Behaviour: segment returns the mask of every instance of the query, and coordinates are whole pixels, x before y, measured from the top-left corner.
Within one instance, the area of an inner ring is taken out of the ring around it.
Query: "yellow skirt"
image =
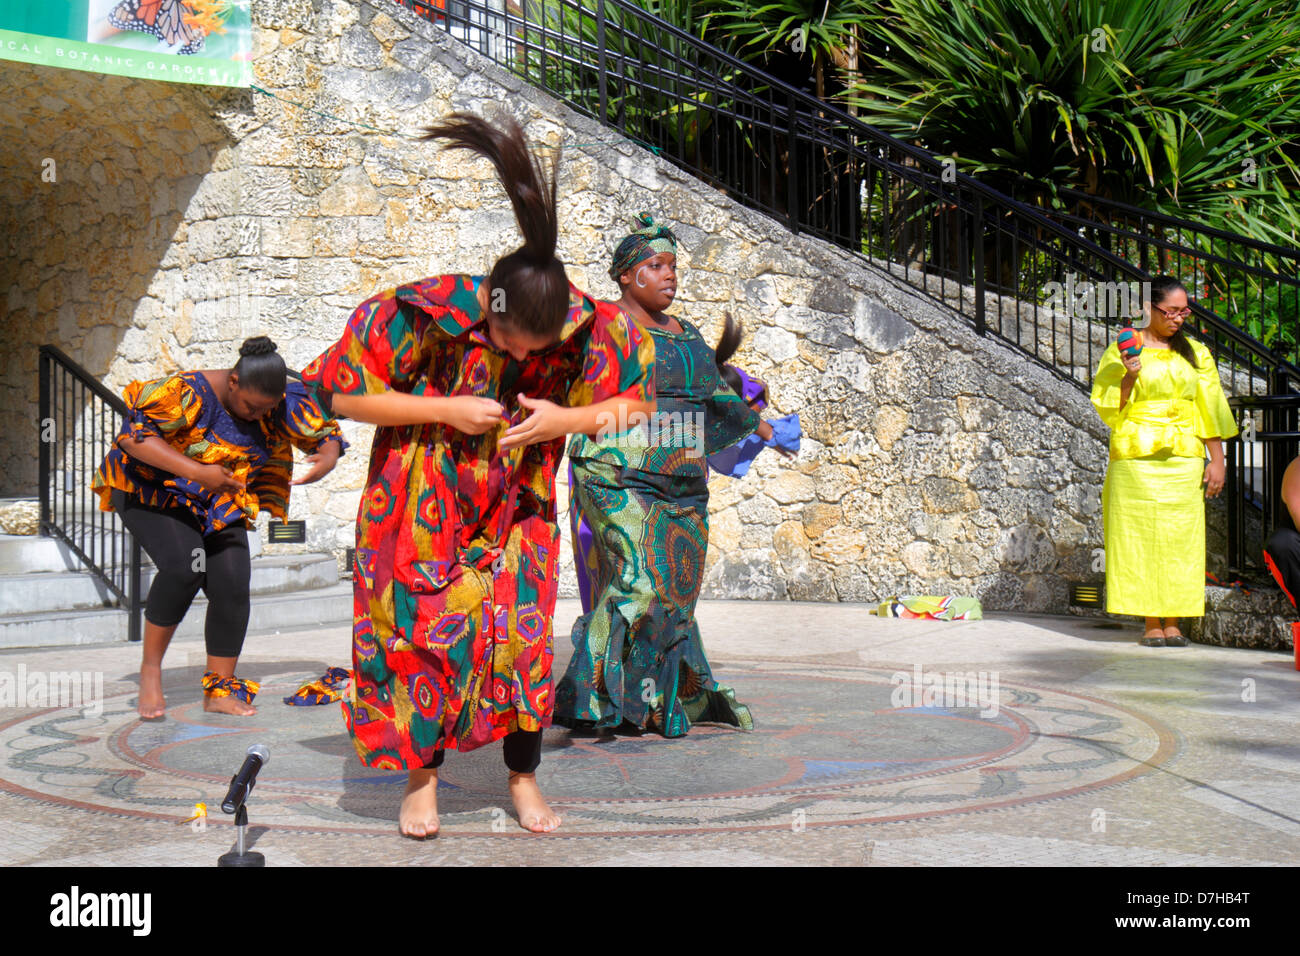
[[[1106,596],[1107,612],[1148,617],[1198,617],[1204,614],[1205,578],[1205,507],[1203,483],[1204,459],[1173,456],[1167,452],[1152,457],[1110,461],[1103,487]]]

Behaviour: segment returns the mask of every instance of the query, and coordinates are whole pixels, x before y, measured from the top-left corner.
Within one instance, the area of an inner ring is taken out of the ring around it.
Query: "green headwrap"
[[[675,255],[677,250],[677,240],[673,232],[665,226],[655,225],[650,214],[642,212],[635,219],[643,227],[621,240],[615,252],[609,274],[616,282],[620,275],[641,261],[664,251]]]

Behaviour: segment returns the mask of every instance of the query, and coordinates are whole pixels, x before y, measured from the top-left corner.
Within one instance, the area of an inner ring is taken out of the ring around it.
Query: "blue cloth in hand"
[[[707,462],[710,468],[719,473],[735,478],[743,477],[760,451],[766,447],[778,447],[795,453],[799,450],[802,433],[798,414],[794,413],[785,417],[769,420],[773,433],[771,441],[765,441],[756,434],[752,434],[736,444],[707,457]]]

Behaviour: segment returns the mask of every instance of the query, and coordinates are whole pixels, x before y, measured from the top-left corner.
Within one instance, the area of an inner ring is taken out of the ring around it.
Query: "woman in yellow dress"
[[[1125,358],[1113,342],[1101,358],[1090,399],[1110,430],[1109,465],[1103,488],[1107,611],[1145,617],[1145,634],[1139,642],[1146,646],[1184,646],[1188,643],[1177,626],[1180,618],[1204,615],[1205,562],[1205,509],[1202,497],[1216,497],[1222,490],[1225,472],[1222,440],[1238,433],[1220,381],[1216,363],[1204,345],[1187,337],[1182,327],[1189,314],[1187,290],[1172,276],[1152,279],[1140,354]]]

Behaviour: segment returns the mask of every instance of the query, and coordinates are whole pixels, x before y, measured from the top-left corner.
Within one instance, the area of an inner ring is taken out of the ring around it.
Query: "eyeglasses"
[[[1166,310],[1152,304],[1152,308],[1164,315],[1170,318],[1179,318],[1189,316],[1192,310],[1188,308],[1170,310]]]

